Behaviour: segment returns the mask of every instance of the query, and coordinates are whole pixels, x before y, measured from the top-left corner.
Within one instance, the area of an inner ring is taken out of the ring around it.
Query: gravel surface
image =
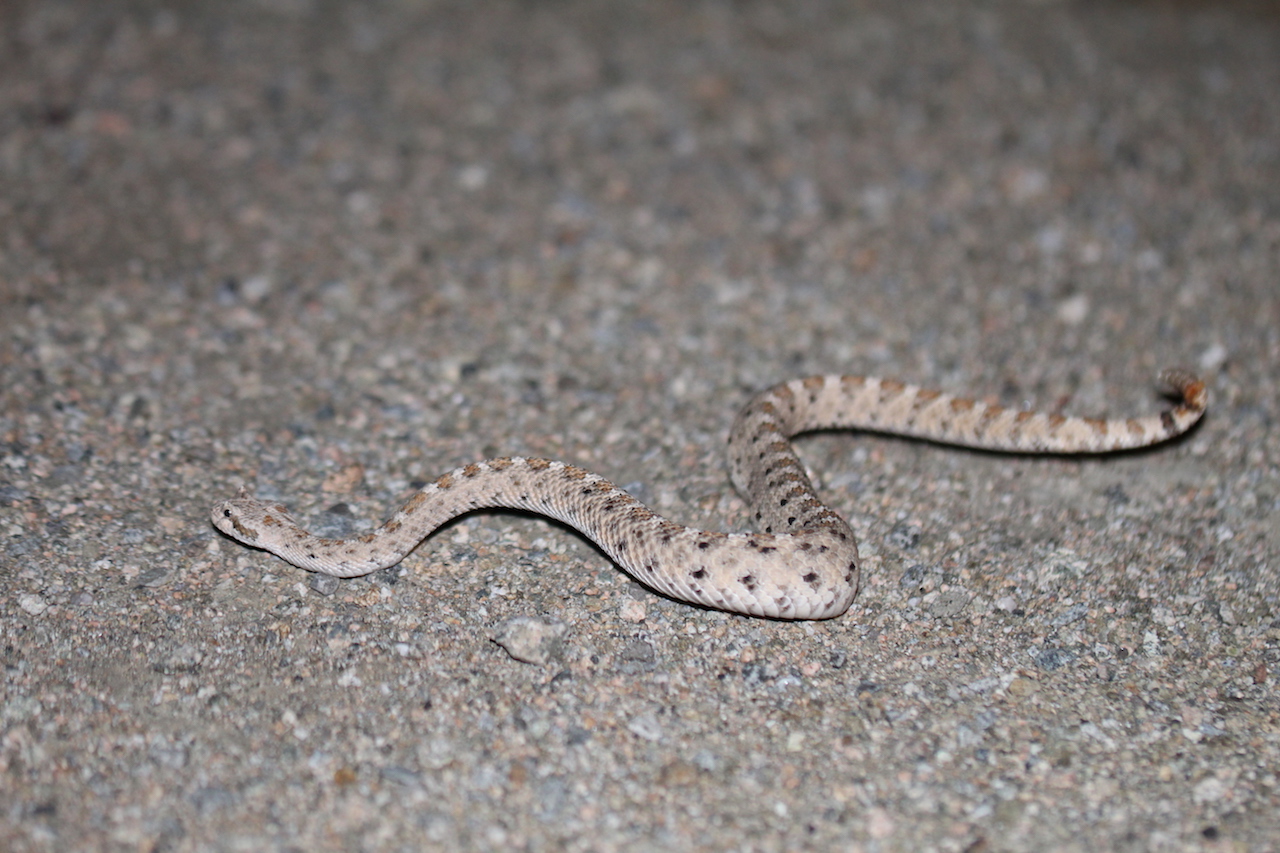
[[[1280,193],[1280,15],[1266,2],[430,2],[13,0],[0,5],[0,842],[7,851],[584,850],[1272,850],[1280,831]],[[703,611],[648,593],[570,529],[518,514],[478,513],[442,529],[399,566],[348,582],[316,577],[220,537],[207,522],[208,507],[241,487],[287,502],[316,530],[335,537],[367,532],[421,484],[459,464],[502,453],[559,457],[598,471],[680,522],[744,530],[747,514],[724,474],[723,444],[732,416],[753,390],[807,372],[881,374],[1000,401],[1084,414],[1152,412],[1155,371],[1179,363],[1201,371],[1214,394],[1209,419],[1188,439],[1148,452],[1075,460],[1000,457],[875,436],[828,433],[802,441],[824,493],[863,538],[864,589],[845,617],[796,625]]]

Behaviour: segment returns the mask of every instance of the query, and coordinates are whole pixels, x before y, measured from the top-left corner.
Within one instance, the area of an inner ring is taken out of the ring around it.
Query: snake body
[[[581,531],[638,581],[673,598],[721,610],[780,619],[824,619],[844,614],[859,590],[857,541],[848,523],[819,499],[790,441],[794,435],[818,429],[847,428],[894,434],[986,450],[1036,454],[1093,454],[1152,445],[1184,433],[1199,420],[1208,405],[1205,384],[1186,371],[1167,371],[1161,378],[1178,405],[1157,415],[1124,419],[1082,418],[1015,410],[884,379],[846,376],[821,376],[789,381],[757,394],[739,413],[729,436],[730,475],[736,488],[750,503],[758,531],[747,533],[710,532],[670,522],[602,477],[568,463],[537,458],[503,457],[459,467],[422,488],[384,525],[357,539],[324,539],[306,532],[283,506],[242,495],[213,506],[210,519],[219,530],[246,545],[266,550],[298,567],[340,577],[360,576],[396,564],[446,521],[473,510],[499,508],[526,510],[557,519]]]

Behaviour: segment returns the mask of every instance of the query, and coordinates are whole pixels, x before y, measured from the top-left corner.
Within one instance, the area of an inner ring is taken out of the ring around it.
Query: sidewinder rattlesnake
[[[844,614],[859,590],[857,541],[848,523],[820,501],[790,441],[794,435],[819,429],[846,428],[894,434],[979,449],[1028,454],[1095,454],[1156,444],[1186,432],[1207,410],[1206,385],[1188,372],[1173,369],[1160,376],[1178,405],[1158,415],[1124,419],[1081,418],[1014,410],[880,378],[825,376],[789,381],[757,394],[739,413],[729,437],[730,474],[735,487],[750,503],[758,532],[728,534],[695,529],[666,520],[600,476],[565,462],[520,457],[498,458],[457,468],[418,491],[392,518],[371,533],[352,539],[324,539],[305,532],[282,506],[241,495],[213,506],[210,517],[217,529],[244,544],[269,551],[298,567],[339,577],[359,576],[396,564],[442,524],[459,515],[482,508],[522,509],[557,519],[581,531],[640,583],[676,599],[726,611],[782,619],[824,619]]]

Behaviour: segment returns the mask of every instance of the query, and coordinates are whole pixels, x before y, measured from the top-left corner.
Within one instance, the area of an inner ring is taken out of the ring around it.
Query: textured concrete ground
[[[0,11],[0,846],[9,851],[362,850],[1272,850],[1280,833],[1280,431],[1280,17],[1269,4],[1074,2],[154,2],[11,0]],[[730,419],[752,390],[807,372],[878,373],[1001,401],[1085,414],[1152,412],[1156,369],[1185,363],[1207,376],[1215,407],[1195,435],[1149,453],[1079,460],[1008,458],[873,436],[827,433],[802,442],[824,492],[864,540],[864,589],[848,615],[826,623],[786,624],[702,611],[647,593],[571,530],[518,514],[480,513],[442,530],[394,570],[332,584],[220,537],[207,523],[208,506],[242,486],[283,501],[330,536],[367,531],[420,484],[459,464],[498,454],[544,454],[594,468],[680,522],[744,530],[745,510],[725,478],[722,447]]]

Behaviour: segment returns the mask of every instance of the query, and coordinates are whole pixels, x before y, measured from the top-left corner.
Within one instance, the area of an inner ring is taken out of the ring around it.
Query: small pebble
[[[340,579],[333,576],[317,573],[313,573],[308,582],[308,587],[313,591],[324,596],[331,596],[336,592],[340,585]]]
[[[537,665],[544,665],[563,656],[564,648],[563,637],[567,630],[567,625],[558,619],[522,616],[508,619],[499,626],[492,637],[493,641],[502,647],[514,660]]]
[[[651,713],[645,713],[632,718],[627,725],[627,729],[641,738],[653,742],[662,740],[662,728],[655,715]]]
[[[48,609],[48,605],[42,597],[36,594],[27,593],[19,595],[17,600],[20,608],[24,611],[31,615],[38,616],[42,614]]]
[[[928,609],[929,613],[936,618],[948,618],[956,616],[963,612],[971,600],[971,596],[962,590],[956,589],[950,589],[939,594],[937,598],[929,604]]]

